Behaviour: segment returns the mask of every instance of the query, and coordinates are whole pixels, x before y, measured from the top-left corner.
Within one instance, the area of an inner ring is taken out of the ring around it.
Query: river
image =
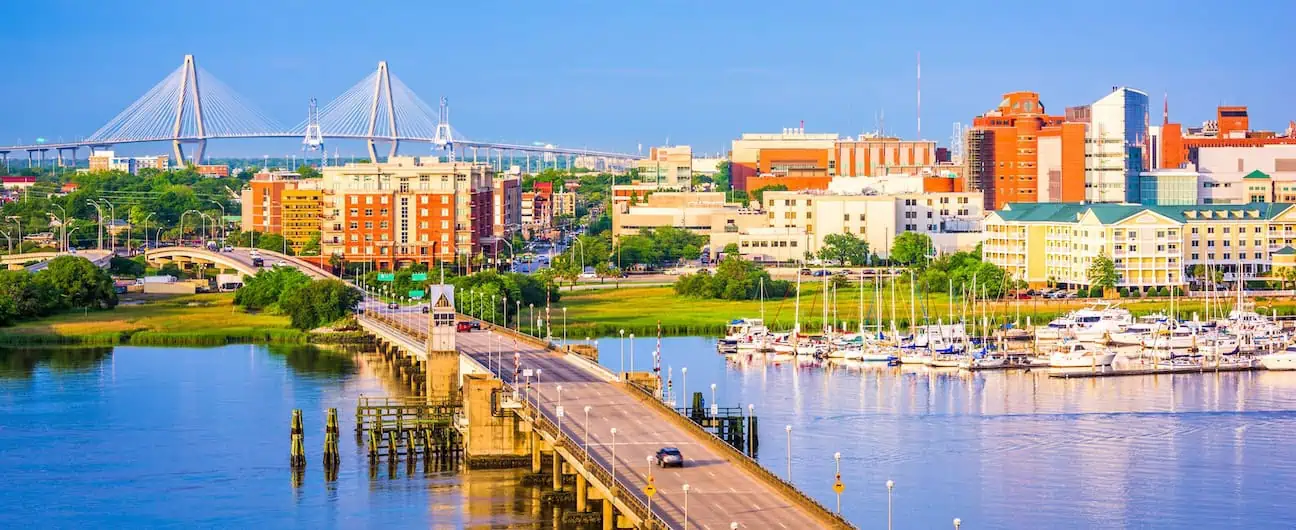
[[[1296,373],[1262,372],[1075,380],[1049,380],[1043,371],[965,373],[914,368],[815,366],[733,362],[715,353],[711,339],[663,338],[663,375],[669,367],[674,392],[703,391],[709,404],[713,382],[720,406],[752,405],[761,419],[759,461],[780,476],[788,472],[788,436],[783,426],[791,425],[791,480],[828,507],[835,507],[833,452],[842,453],[843,515],[864,528],[885,527],[888,479],[896,484],[891,498],[896,528],[949,528],[957,516],[966,528],[1286,528],[1295,527],[1296,447],[1289,439],[1296,428]],[[375,374],[365,355],[326,353],[313,349],[230,346],[218,348],[107,348],[0,353],[0,481],[5,490],[0,527],[296,527],[325,528],[397,526],[550,526],[537,505],[535,488],[521,486],[518,471],[429,472],[381,465],[372,472],[352,433],[355,398],[389,392],[386,379]],[[337,481],[326,481],[320,463],[324,408],[339,408],[343,462]],[[298,484],[288,467],[288,422],[292,408],[304,410],[309,465]],[[655,339],[634,340],[635,367],[649,370]],[[619,339],[600,340],[605,365],[620,368]]]

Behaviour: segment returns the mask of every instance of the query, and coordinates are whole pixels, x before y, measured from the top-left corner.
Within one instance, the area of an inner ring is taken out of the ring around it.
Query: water
[[[534,523],[539,513],[535,488],[519,486],[520,471],[425,472],[380,464],[371,479],[368,461],[353,437],[355,398],[385,393],[386,380],[373,374],[365,356],[321,352],[312,348],[267,349],[261,346],[232,346],[212,349],[130,347],[0,353],[0,484],[4,484],[0,528],[39,527],[180,527],[311,528],[505,525]],[[342,463],[336,482],[325,482],[321,462],[325,408],[339,408]],[[288,465],[289,420],[293,407],[304,412],[308,466],[296,487]]]
[[[709,404],[712,382],[721,406],[753,404],[761,420],[760,462],[780,476],[788,472],[786,425],[792,425],[792,481],[830,508],[834,506],[832,453],[842,452],[843,514],[865,529],[884,526],[887,509],[886,479],[897,483],[892,497],[896,528],[949,528],[955,516],[968,528],[1296,528],[1296,447],[1289,439],[1296,426],[1296,373],[1259,372],[1060,381],[1038,373],[931,371],[920,368],[855,368],[729,363],[703,338],[664,338],[663,372],[670,366],[676,395],[684,394],[682,368],[688,366],[687,390],[703,391]],[[394,392],[363,355],[324,354],[313,349],[234,346],[219,348],[103,348],[0,354],[0,484],[4,484],[0,527],[288,527],[333,528],[363,526],[552,526],[539,507],[536,488],[519,486],[520,471],[426,472],[381,464],[371,477],[366,455],[354,445],[353,408],[357,396]],[[338,480],[326,483],[320,461],[324,408],[340,408],[342,461]],[[288,422],[292,408],[304,409],[309,465],[297,486],[288,467]],[[635,367],[649,369],[654,339],[635,340]],[[619,369],[619,340],[602,339],[603,363]]]
[[[1296,427],[1296,372],[1264,372],[1068,380],[1048,379],[1045,372],[965,372],[908,367],[803,366],[732,362],[715,353],[713,340],[693,337],[662,339],[664,378],[669,367],[675,393],[701,391],[710,405],[712,382],[720,406],[753,405],[761,421],[758,461],[781,477],[788,472],[787,424],[791,426],[791,470],[794,483],[829,508],[835,508],[833,452],[842,452],[843,514],[864,529],[886,524],[888,478],[896,483],[892,499],[896,528],[951,528],[954,517],[962,518],[964,528],[1296,528],[1296,446],[1290,438]],[[635,368],[650,369],[656,339],[635,339]],[[619,370],[621,348],[618,338],[601,339],[602,364]],[[624,349],[629,364],[630,340]]]

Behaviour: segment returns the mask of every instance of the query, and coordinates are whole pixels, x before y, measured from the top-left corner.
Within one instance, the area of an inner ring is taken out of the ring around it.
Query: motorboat
[[[1178,350],[1185,350],[1194,347],[1197,336],[1193,329],[1187,326],[1178,326],[1170,330],[1163,329],[1157,331],[1143,340],[1142,345],[1147,348],[1159,351]]]
[[[901,348],[900,362],[903,364],[930,364],[931,360],[931,355],[929,351],[923,349],[913,348]]]
[[[1064,316],[1053,320],[1047,326],[1035,329],[1035,335],[1036,339],[1043,340],[1059,340],[1070,336],[1071,332],[1078,324],[1068,316]]]
[[[1071,332],[1076,340],[1084,342],[1099,342],[1107,339],[1110,334],[1122,331],[1133,322],[1129,311],[1111,304],[1095,303],[1086,308],[1075,311],[1070,318],[1076,323]]]
[[[1118,346],[1133,346],[1142,345],[1144,340],[1158,330],[1166,327],[1167,318],[1162,314],[1141,316],[1122,330],[1109,334],[1109,343]]]
[[[1296,370],[1296,345],[1292,345],[1285,348],[1282,352],[1265,355],[1259,357],[1259,365],[1267,370],[1284,371]]]
[[[1117,354],[1117,352],[1091,344],[1087,344],[1076,341],[1060,345],[1058,350],[1053,352],[1049,358],[1049,366],[1056,368],[1070,368],[1108,366],[1112,364]]]
[[[768,340],[769,330],[764,324],[762,319],[734,319],[727,324],[725,336],[718,340],[718,347],[723,351],[751,351],[760,350],[763,344]]]

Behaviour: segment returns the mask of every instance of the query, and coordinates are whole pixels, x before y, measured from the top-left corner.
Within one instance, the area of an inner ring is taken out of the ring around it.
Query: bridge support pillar
[[[540,434],[534,430],[531,431],[530,442],[532,454],[532,474],[539,474],[542,470],[541,445]]]
[[[534,448],[528,456],[528,441],[538,449],[538,440],[519,429],[519,419],[510,410],[502,407],[507,397],[500,380],[485,374],[464,374],[462,410],[467,421],[467,435],[464,440],[465,456],[470,467],[524,467],[530,455],[534,473],[539,471],[538,451]]]
[[[584,474],[578,473],[576,475],[576,510],[580,512],[588,512],[588,482]]]
[[[455,351],[429,351],[427,356],[426,379],[427,397],[430,402],[447,402],[456,401],[459,396],[459,353]]]
[[[601,500],[602,518],[602,530],[614,530],[616,527],[616,518],[615,511],[611,498]]]
[[[553,463],[552,485],[554,490],[558,491],[562,489],[563,472],[563,459],[560,453],[556,449],[553,453],[552,463]]]

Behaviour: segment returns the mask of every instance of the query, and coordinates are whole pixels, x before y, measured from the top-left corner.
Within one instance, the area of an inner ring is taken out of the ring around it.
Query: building
[[[1222,204],[1254,202],[1255,196],[1250,188],[1257,185],[1254,180],[1262,175],[1270,180],[1275,191],[1265,202],[1286,202],[1277,197],[1284,188],[1296,187],[1296,144],[1267,144],[1247,147],[1217,147],[1203,146],[1195,149],[1196,167],[1200,176],[1198,192],[1204,204]],[[1244,182],[1249,175],[1254,182]]]
[[[719,156],[711,157],[695,157],[692,158],[691,173],[695,175],[714,175],[718,173],[721,164],[727,162],[727,159]]]
[[[322,168],[324,194],[331,199],[331,207],[326,205],[323,254],[341,254],[347,261],[372,261],[379,268],[391,269],[414,263],[453,262],[483,253],[494,253],[493,170],[485,163],[425,161],[414,157],[393,157],[384,163],[356,163]]]
[[[884,258],[889,256],[892,241],[902,232],[917,232],[926,234],[932,238],[935,251],[940,253],[970,250],[981,240],[982,198],[978,192],[935,193],[904,193],[884,195],[842,194],[808,191],[769,191],[764,194],[764,207],[770,228],[798,230],[807,236],[803,251],[816,252],[823,246],[825,237],[832,234],[851,233],[866,241],[871,251]]]
[[[1085,160],[1085,123],[1068,121],[1064,116],[1049,116],[1036,92],[1012,92],[1005,95],[997,107],[976,118],[965,136],[966,144],[968,190],[981,192],[986,210],[997,209],[1010,202],[1079,201],[1086,199]]]
[[[300,175],[289,172],[273,172],[263,171],[256,174],[241,193],[241,231],[275,234],[284,234],[284,191],[290,189],[297,189],[301,181]],[[315,229],[319,230],[318,224]]]
[[[284,189],[281,193],[282,215],[281,223],[283,235],[295,252],[300,252],[305,245],[315,237],[322,237],[322,224],[325,193],[318,185],[322,183],[317,179],[300,180],[297,186]]]
[[[1180,168],[1192,164],[1199,164],[1202,149],[1241,148],[1261,148],[1283,146],[1296,146],[1296,122],[1290,122],[1287,131],[1283,135],[1270,131],[1253,131],[1249,129],[1249,112],[1246,106],[1217,106],[1215,119],[1204,122],[1201,127],[1185,129],[1181,124],[1168,122],[1168,101],[1163,113],[1163,123],[1158,129],[1157,140],[1152,149],[1158,156],[1153,158],[1162,168]]]
[[[32,187],[36,184],[36,177],[32,176],[2,176],[0,179],[0,188],[7,190],[26,190]]]
[[[986,216],[983,259],[1005,269],[1009,276],[1039,287],[1051,283],[1067,286],[1089,286],[1088,268],[1100,254],[1113,260],[1119,277],[1118,287],[1143,288],[1180,285],[1197,264],[1224,270],[1226,279],[1232,279],[1239,269],[1245,279],[1265,277],[1273,267],[1273,255],[1296,244],[1296,204],[1280,203],[1217,205],[1152,206],[1121,204],[1032,203],[1014,204]]]
[[[525,192],[521,194],[520,215],[521,223],[524,229],[529,230],[533,235],[538,230],[544,230],[552,227],[552,212],[549,199],[551,195],[538,192]]]
[[[493,232],[495,237],[509,239],[521,230],[522,222],[522,199],[520,179],[516,177],[494,178],[492,192],[492,198]]]
[[[635,162],[635,167],[638,173],[638,182],[646,184],[653,184],[660,189],[684,190],[691,187],[693,161],[692,150],[690,146],[651,147],[649,157]]]
[[[783,185],[790,190],[813,189],[825,189],[832,176],[836,175],[836,163],[833,155],[839,134],[807,134],[803,128],[788,128],[777,134],[745,133],[738,139],[732,141],[730,157],[731,182],[734,189],[751,192],[764,187]]]
[[[896,168],[889,171],[902,171],[906,168],[930,167],[937,163],[935,142],[926,140],[902,140],[898,138],[861,134],[858,140],[847,138],[836,142],[834,146],[834,157],[836,161],[836,176],[865,177],[882,175],[888,172],[887,168]]]
[[[1198,183],[1200,176],[1199,172],[1182,169],[1159,169],[1140,173],[1140,200],[1141,204],[1153,206],[1181,206],[1198,204]]]
[[[148,169],[165,170],[169,168],[169,155],[157,155],[138,157],[117,157],[114,151],[106,150],[93,150],[89,159],[88,163],[90,172],[109,171],[120,171],[136,175],[140,169]]]
[[[552,204],[552,213],[554,217],[561,216],[575,217],[576,213],[577,194],[573,191],[565,191],[551,194]]]
[[[225,178],[230,176],[230,170],[228,165],[220,164],[200,164],[192,166],[199,175],[210,177],[214,177]]]
[[[707,234],[713,225],[712,215],[730,210],[737,211],[742,205],[727,202],[725,192],[675,192],[661,191],[649,194],[635,201],[614,201],[612,213],[612,230],[614,241],[625,235],[637,235],[642,229],[670,226]]]
[[[1086,200],[1090,202],[1139,203],[1140,176],[1146,166],[1144,153],[1149,140],[1148,121],[1148,97],[1146,93],[1125,87],[1113,87],[1112,92],[1088,106],[1088,133],[1086,139]]]

